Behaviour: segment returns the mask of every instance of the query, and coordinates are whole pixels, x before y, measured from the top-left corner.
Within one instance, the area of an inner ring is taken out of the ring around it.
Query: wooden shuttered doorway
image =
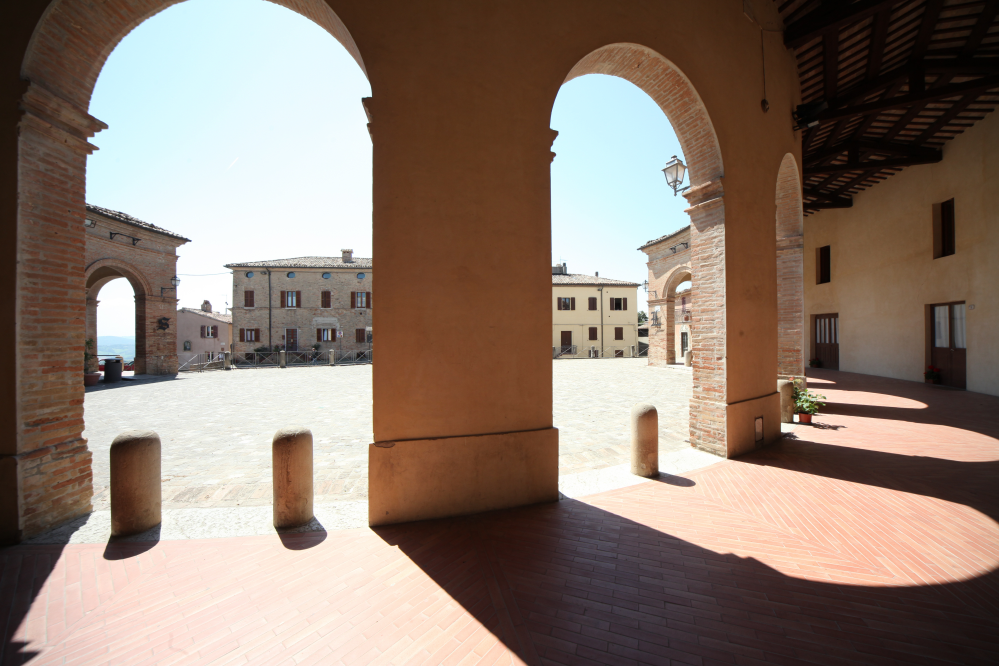
[[[244,307],[250,308],[255,307],[255,300],[254,291],[250,290],[246,290],[244,293]]]
[[[838,313],[815,315],[815,357],[821,361],[821,368],[839,370],[839,336]]]

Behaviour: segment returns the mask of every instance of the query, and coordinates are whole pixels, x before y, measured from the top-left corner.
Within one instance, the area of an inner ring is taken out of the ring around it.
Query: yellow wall
[[[603,306],[602,327],[600,304],[601,293],[596,286],[583,286],[553,285],[551,302],[552,312],[552,347],[561,347],[561,331],[571,330],[573,334],[573,345],[577,346],[577,357],[588,357],[590,347],[594,346],[599,353],[601,349],[601,336],[604,349],[609,354],[611,348],[625,348],[625,356],[631,356],[631,346],[638,354],[637,321],[637,287],[603,286]],[[559,311],[555,300],[560,297],[576,297],[576,310]],[[628,298],[628,310],[611,311],[609,302],[610,298]],[[588,328],[592,326],[598,326],[598,339],[594,341],[588,340]],[[597,297],[598,309],[593,311],[588,310],[588,297]],[[615,340],[615,327],[623,327],[624,340]]]
[[[992,114],[945,146],[941,163],[909,168],[869,190],[854,196],[854,208],[824,211],[805,217],[805,290],[806,322],[815,314],[840,313],[840,370],[922,382],[926,361],[925,305],[964,300],[967,304],[967,390],[999,395],[999,198],[999,116]],[[932,205],[951,199],[955,200],[956,254],[933,260]],[[816,286],[816,247],[831,245],[831,282]],[[809,332],[809,346],[814,350],[814,331]]]

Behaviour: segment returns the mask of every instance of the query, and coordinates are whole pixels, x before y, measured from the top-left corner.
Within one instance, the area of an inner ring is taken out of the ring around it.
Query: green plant
[[[820,368],[822,367],[822,363],[821,359],[817,358],[814,358],[809,360],[809,366],[815,368]]]
[[[84,372],[93,372],[92,368],[97,355],[90,352],[94,347],[94,340],[90,338],[85,339],[84,362]]]
[[[798,387],[797,382],[794,385],[793,397],[795,406],[795,412],[799,414],[817,414],[820,408],[825,406],[825,402],[821,402],[826,399],[826,397]]]
[[[638,324],[642,324],[647,322],[648,318],[647,314],[643,311],[639,311],[638,314]]]

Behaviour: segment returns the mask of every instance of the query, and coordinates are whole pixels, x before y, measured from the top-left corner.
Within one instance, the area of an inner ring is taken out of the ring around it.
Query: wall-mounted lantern
[[[681,187],[687,167],[675,154],[662,170],[665,175],[668,185],[674,190],[674,196],[689,189],[689,186],[682,188]]]

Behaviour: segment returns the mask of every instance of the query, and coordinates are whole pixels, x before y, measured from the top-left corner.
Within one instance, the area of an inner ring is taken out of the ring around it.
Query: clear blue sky
[[[335,255],[348,246],[359,256],[371,256],[371,145],[360,99],[371,94],[367,79],[342,46],[321,28],[289,10],[261,0],[188,0],[151,18],[128,35],[111,54],[98,81],[89,112],[110,126],[92,141],[100,148],[88,161],[87,202],[125,212],[193,239],[179,248],[180,303],[195,308],[206,298],[220,311],[231,301],[231,280],[224,263],[319,254]],[[652,100],[632,84],[610,76],[586,76],[564,85],[553,108],[551,127],[559,131],[552,168],[552,261],[566,261],[570,271],[641,282],[648,276],[639,244],[688,224],[684,199],[668,189],[660,169],[680,148],[670,124]],[[98,335],[134,335],[132,287],[118,279],[101,290]]]

